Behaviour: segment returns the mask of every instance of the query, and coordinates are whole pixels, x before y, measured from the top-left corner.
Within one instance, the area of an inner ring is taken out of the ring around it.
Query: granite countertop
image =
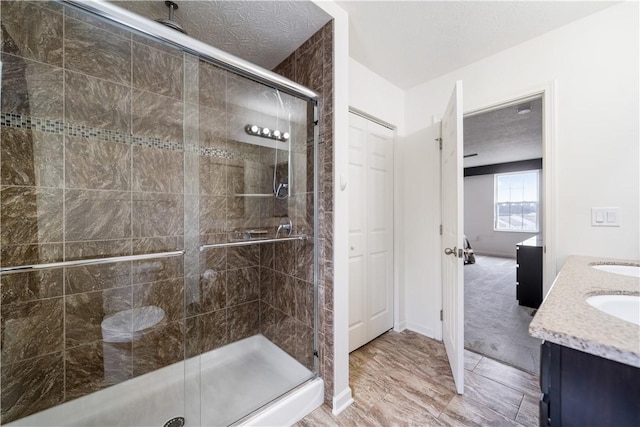
[[[640,295],[640,279],[613,273],[596,270],[591,265],[603,264],[640,265],[639,261],[579,256],[569,256],[566,261],[547,296],[528,327],[530,335],[561,345],[636,367],[640,367],[640,326],[617,318],[602,312],[586,303],[586,297],[601,294],[617,294]]]

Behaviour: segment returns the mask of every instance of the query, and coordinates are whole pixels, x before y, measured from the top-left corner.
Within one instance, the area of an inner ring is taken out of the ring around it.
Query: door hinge
[[[436,138],[436,140],[439,144],[439,148],[441,151],[443,147],[442,138]]]
[[[443,321],[443,310],[440,310],[440,320]]]
[[[442,237],[443,233],[443,227],[442,223],[439,227],[439,233]]]

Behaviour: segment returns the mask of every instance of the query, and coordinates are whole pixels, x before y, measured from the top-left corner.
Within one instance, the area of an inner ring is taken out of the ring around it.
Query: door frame
[[[555,201],[556,153],[557,149],[556,138],[556,81],[552,80],[514,93],[499,96],[482,105],[463,112],[464,118],[512,105],[516,105],[530,99],[541,97],[543,108],[542,124],[543,128],[543,139],[542,143],[543,155],[542,183],[543,193],[543,225],[542,229],[544,241],[543,254],[543,299],[550,289],[557,273],[556,250],[556,205]]]
[[[392,219],[393,233],[392,243],[393,249],[393,300],[392,304],[393,308],[393,330],[399,332],[406,329],[406,321],[401,320],[400,313],[404,312],[403,306],[401,308],[402,301],[400,297],[400,250],[401,246],[400,237],[398,231],[400,228],[398,210],[397,212],[398,200],[398,188],[399,184],[397,163],[399,159],[397,154],[398,127],[388,122],[357,108],[350,105],[348,111],[349,114],[354,114],[372,122],[387,128],[393,131],[393,194]]]

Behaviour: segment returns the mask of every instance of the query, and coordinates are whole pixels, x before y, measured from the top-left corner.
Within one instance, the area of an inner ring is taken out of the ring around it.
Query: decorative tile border
[[[23,116],[19,114],[0,112],[0,126],[7,127],[30,129],[45,132],[57,134],[62,134],[64,131],[64,125],[61,121],[45,119],[33,118],[29,116]]]
[[[185,144],[169,141],[164,141],[158,138],[129,135],[116,131],[90,127],[68,123],[58,120],[43,119],[14,113],[0,112],[0,126],[32,130],[60,135],[83,137],[89,139],[107,142],[114,142],[138,146],[190,153],[197,153],[201,156],[219,158],[233,159],[260,162],[260,155],[239,152],[218,148],[199,147],[198,144]]]

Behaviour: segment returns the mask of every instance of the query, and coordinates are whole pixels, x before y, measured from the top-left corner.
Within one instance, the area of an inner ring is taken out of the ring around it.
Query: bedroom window
[[[539,170],[523,172],[498,174],[494,174],[494,231],[535,232],[539,232]]]

